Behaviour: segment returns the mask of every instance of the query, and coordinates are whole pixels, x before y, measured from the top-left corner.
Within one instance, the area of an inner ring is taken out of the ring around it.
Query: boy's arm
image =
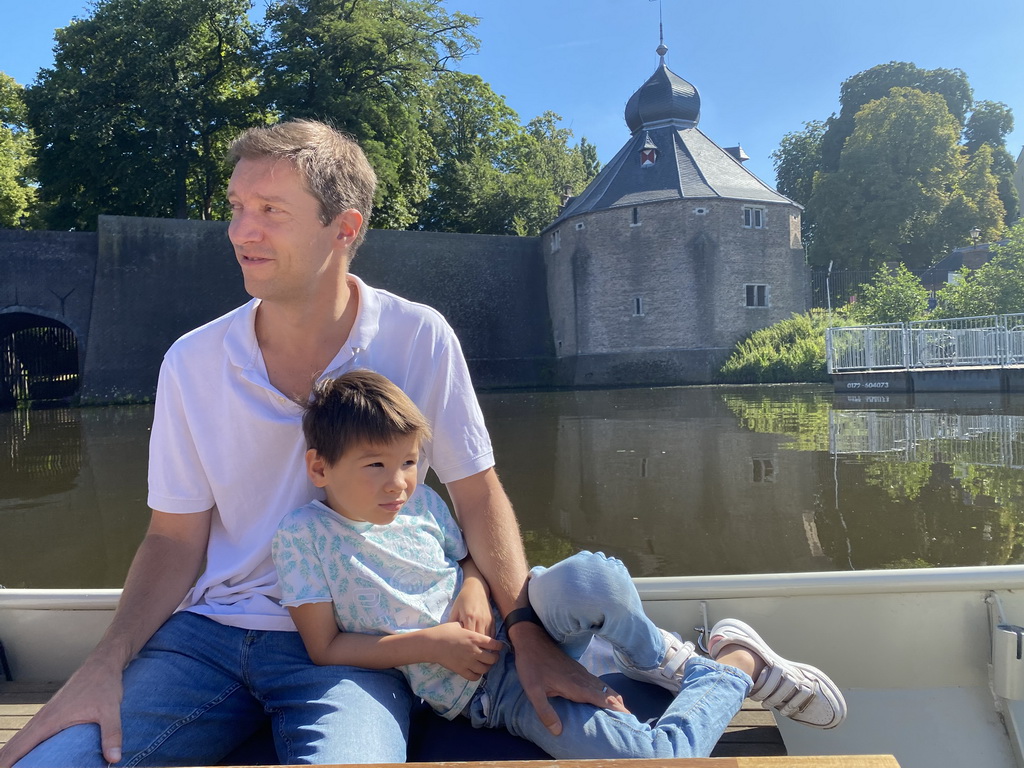
[[[311,659],[316,665],[345,665],[376,669],[385,669],[417,663],[436,663],[469,680],[478,680],[497,659],[497,652],[503,647],[499,641],[451,622],[426,629],[390,635],[375,635],[341,631],[336,624],[332,602],[317,602],[287,607]]]
[[[462,627],[493,637],[496,630],[493,612],[490,601],[490,591],[486,581],[471,557],[468,556],[459,562],[464,574],[462,587],[454,599],[450,616],[451,621],[458,622]]]

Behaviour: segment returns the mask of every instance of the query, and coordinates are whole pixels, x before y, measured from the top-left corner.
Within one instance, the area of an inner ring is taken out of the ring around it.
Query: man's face
[[[291,163],[286,160],[265,158],[255,159],[242,158],[236,165],[228,186],[228,198],[232,211],[229,236],[242,271],[247,292],[252,296],[271,301],[305,303],[321,288],[319,278],[330,269],[344,266],[346,248],[351,241],[351,214],[359,215],[354,211],[346,211],[325,227],[320,220],[318,204]]]
[[[307,468],[314,485],[325,488],[327,505],[338,514],[353,521],[384,525],[391,524],[415,490],[418,481],[417,472],[420,448],[418,437],[401,437],[386,445],[359,443],[346,450],[334,465],[327,466],[313,449],[307,453]]]

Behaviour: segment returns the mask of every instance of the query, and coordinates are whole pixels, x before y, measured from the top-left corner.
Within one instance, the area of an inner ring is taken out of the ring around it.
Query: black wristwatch
[[[504,618],[504,625],[506,632],[515,624],[524,621],[529,621],[543,627],[543,623],[537,615],[532,606],[528,605],[513,610]]]

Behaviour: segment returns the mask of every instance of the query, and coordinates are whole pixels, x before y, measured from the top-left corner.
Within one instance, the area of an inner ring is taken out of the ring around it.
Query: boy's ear
[[[326,487],[327,481],[325,474],[327,464],[315,449],[308,449],[305,455],[305,460],[307,473],[314,486],[318,488]]]

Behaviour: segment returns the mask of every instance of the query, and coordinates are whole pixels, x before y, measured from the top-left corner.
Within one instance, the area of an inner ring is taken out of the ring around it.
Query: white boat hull
[[[1024,625],[1024,565],[974,568],[636,579],[647,612],[656,623],[689,639],[695,629],[731,615],[752,624],[781,654],[824,668],[843,690],[849,705],[849,719],[836,730],[820,731],[777,718],[789,754],[894,754],[902,768],[934,768],[941,766],[1024,768],[1019,733],[1024,727],[1024,703],[998,697],[993,690],[1024,690],[1024,659],[998,662],[993,673],[991,642],[993,626],[1004,623]],[[0,590],[0,633],[14,677],[24,681],[58,681],[68,677],[109,624],[120,590]]]

